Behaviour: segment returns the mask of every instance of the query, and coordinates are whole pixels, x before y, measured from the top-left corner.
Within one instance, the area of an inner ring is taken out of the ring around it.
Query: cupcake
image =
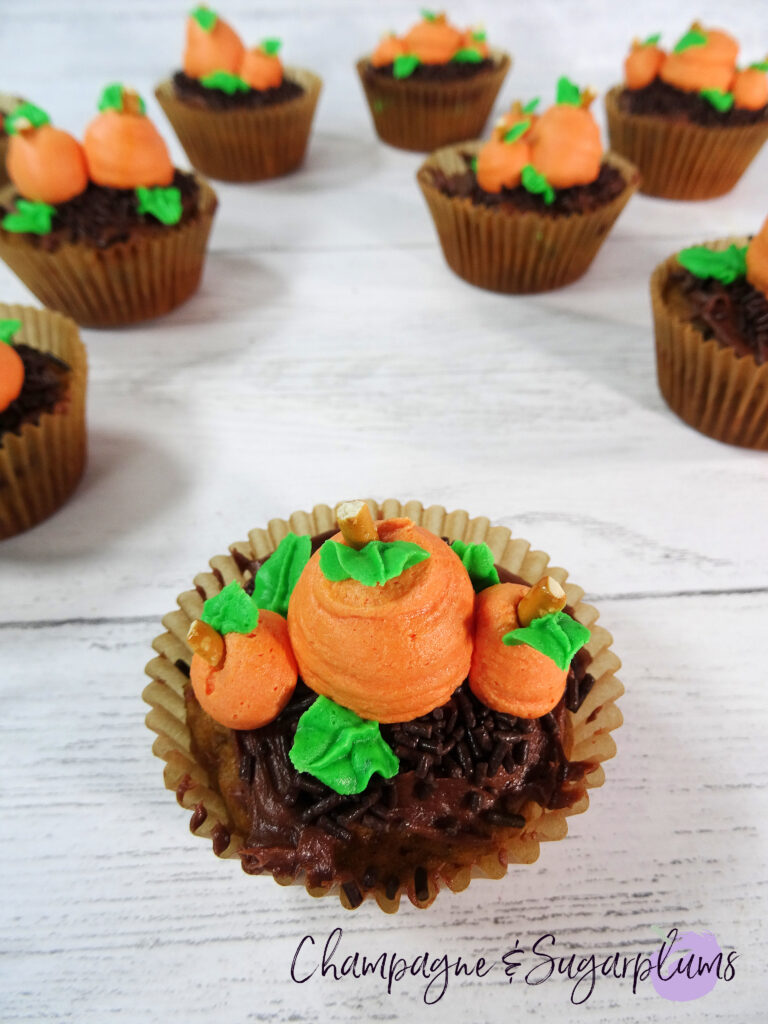
[[[0,188],[4,187],[10,182],[6,170],[6,162],[8,147],[9,136],[5,128],[5,118],[12,114],[15,109],[24,102],[21,98],[3,93],[0,93]]]
[[[46,111],[25,103],[5,120],[10,137],[7,166],[12,185],[0,194],[0,256],[44,304],[68,315],[86,327],[113,327],[165,314],[189,298],[198,287],[217,198],[206,182],[194,175],[174,169],[164,141],[145,114],[143,100],[134,92],[116,83],[105,87],[99,103],[99,113],[86,129],[83,143],[52,125]]]
[[[670,408],[690,426],[721,442],[768,451],[768,219],[753,239],[727,239],[685,249],[656,268],[650,282],[655,328],[658,378],[661,391]]]
[[[607,93],[606,106],[611,147],[639,167],[642,177],[641,191],[662,198],[692,200],[710,199],[732,190],[768,137],[768,60],[737,67],[739,45],[727,32],[694,24],[668,53],[659,46],[659,33],[634,42],[625,63],[625,82]]]
[[[86,355],[75,324],[61,315],[25,307],[0,305],[0,540],[16,535],[51,515],[68,499],[82,476],[86,455],[85,415]]]
[[[247,49],[235,31],[213,11],[201,5],[188,16],[183,68],[156,88],[156,95],[193,167],[213,178],[229,181],[258,181],[293,172],[302,164],[322,83],[320,77],[304,69],[283,67],[279,54],[281,44],[279,39],[265,39],[257,46]]]
[[[153,750],[166,762],[165,783],[191,812],[191,832],[210,838],[217,856],[239,857],[246,874],[271,874],[280,884],[303,883],[314,897],[335,893],[348,910],[372,897],[384,911],[395,912],[404,893],[416,907],[428,907],[443,886],[459,892],[476,876],[501,878],[510,864],[535,861],[540,842],[564,837],[567,816],[587,809],[587,790],[604,782],[602,763],[616,751],[609,732],[622,722],[614,702],[622,692],[608,635],[561,569],[547,569],[547,556],[484,519],[470,520],[466,513],[387,500],[383,504],[348,502],[274,521],[211,562],[212,571],[195,577],[195,589],[179,596],[179,609],[164,618],[167,632],[156,639],[144,698],[152,707],[146,722],[157,735]]]
[[[461,30],[451,24],[444,15],[423,11],[421,21],[401,37],[392,34],[384,35],[374,52],[358,61],[357,67],[378,136],[386,143],[402,149],[426,152],[447,144],[477,137],[482,131],[511,63],[508,53],[490,48],[483,29]]]
[[[417,179],[432,214],[447,263],[459,276],[479,287],[506,293],[530,293],[558,288],[575,280],[586,271],[620,212],[639,184],[637,168],[612,152],[603,153],[599,130],[589,107],[594,96],[563,77],[558,82],[556,103],[541,114],[537,114],[538,98],[524,105],[518,103],[498,122],[490,139],[439,149],[419,168]]]

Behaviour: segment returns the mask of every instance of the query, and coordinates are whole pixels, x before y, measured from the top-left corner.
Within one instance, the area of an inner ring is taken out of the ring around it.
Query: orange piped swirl
[[[440,14],[433,19],[424,19],[408,31],[402,40],[406,53],[415,55],[424,64],[442,64],[450,61],[463,44],[463,33],[448,22],[444,15]]]
[[[752,239],[747,249],[746,257],[747,275],[748,282],[768,297],[768,219],[766,219],[760,231]]]
[[[517,605],[530,588],[520,584],[500,583],[487,588],[479,593],[476,598],[474,650],[469,675],[470,687],[479,700],[494,710],[525,718],[537,718],[549,712],[557,705],[565,689],[567,672],[558,668],[554,661],[528,645],[505,646],[502,641],[504,635],[518,627]]]
[[[377,524],[380,541],[412,541],[430,552],[430,557],[382,586],[369,587],[352,580],[337,582],[327,580],[321,571],[317,551],[302,573],[290,599],[288,614],[289,633],[301,676],[311,689],[356,712],[361,717],[387,723],[412,720],[445,703],[467,674],[471,660],[474,593],[469,577],[456,554],[439,537],[401,517]],[[332,539],[342,541],[341,533]]]
[[[590,111],[584,106],[579,107],[568,104],[555,104],[542,114],[526,138],[531,148],[531,162],[537,171],[544,175],[551,186],[556,189],[588,184],[594,181],[600,173],[603,151],[598,125]]]
[[[244,44],[233,28],[225,21],[219,17],[210,31],[205,31],[191,15],[186,22],[186,45],[183,58],[183,70],[189,77],[202,78],[217,71],[226,71],[233,74],[238,73],[245,51]]]
[[[10,136],[6,164],[9,177],[21,196],[29,200],[56,205],[67,201],[81,194],[88,186],[88,175],[85,156],[80,143],[67,132],[46,123],[36,128],[23,129]]]

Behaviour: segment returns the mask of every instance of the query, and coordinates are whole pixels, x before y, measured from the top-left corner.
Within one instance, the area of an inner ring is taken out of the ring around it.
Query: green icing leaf
[[[642,46],[656,46],[660,42],[662,34],[661,32],[657,32],[646,37],[642,42]]]
[[[6,131],[10,136],[19,133],[16,124],[19,119],[26,119],[35,129],[51,122],[50,118],[46,111],[29,102],[24,102],[14,109],[13,112],[6,116],[4,120],[4,126]]]
[[[212,89],[218,89],[229,95],[233,95],[238,92],[246,92],[250,91],[249,85],[241,78],[237,75],[224,70],[217,70],[199,79],[204,87]]]
[[[536,109],[540,102],[540,97],[535,97],[527,103],[522,107],[522,113],[533,113]]]
[[[16,202],[16,211],[8,214],[2,219],[2,228],[13,233],[28,233],[42,235],[50,234],[52,219],[56,213],[55,207],[45,203],[32,201],[19,198]]]
[[[501,581],[495,567],[493,554],[489,546],[484,543],[476,544],[472,543],[468,544],[456,539],[451,546],[461,560],[464,567],[469,575],[476,593]]]
[[[381,736],[379,722],[361,718],[352,711],[321,695],[300,718],[289,757],[297,771],[311,774],[339,794],[348,795],[363,792],[375,771],[385,778],[390,778],[397,773],[399,766],[398,758]]]
[[[122,83],[115,82],[108,85],[104,88],[99,98],[98,107],[99,111],[116,110],[121,112],[124,108],[124,94],[125,88]],[[138,108],[140,114],[145,114],[146,108],[143,100],[139,95],[138,100]]]
[[[258,609],[252,598],[248,596],[238,582],[233,581],[222,589],[218,594],[205,601],[202,616],[203,621],[222,634],[233,633],[250,634],[258,623]]]
[[[483,61],[483,57],[479,50],[472,48],[464,48],[457,50],[451,59],[456,62],[461,63],[479,63]]]
[[[143,214],[150,214],[162,223],[168,225],[175,225],[181,218],[183,210],[180,190],[175,187],[154,187],[150,188],[141,186],[136,188],[138,203],[138,213]]]
[[[590,639],[590,631],[566,613],[561,611],[534,619],[527,627],[521,627],[511,631],[501,639],[506,646],[528,645],[553,660],[561,670],[567,670],[574,655]]]
[[[532,165],[528,164],[522,169],[521,176],[521,182],[524,188],[533,194],[541,194],[546,205],[550,205],[554,202],[555,196],[555,191],[549,183],[544,175],[538,172]]]
[[[724,284],[729,284],[737,279],[746,275],[746,258],[747,246],[741,247],[731,244],[726,250],[716,251],[703,246],[695,246],[684,249],[677,255],[678,262],[694,276],[701,279],[714,278]]]
[[[309,536],[298,536],[290,532],[283,538],[275,551],[263,564],[254,577],[254,586],[253,599],[258,607],[272,611],[286,617],[288,610],[289,600],[301,573],[311,557],[311,540]]]
[[[21,321],[17,319],[0,319],[0,342],[11,344],[15,335],[21,327]]]
[[[433,22],[437,20],[437,14],[427,9],[420,9],[420,14],[423,20],[430,22]]]
[[[329,539],[322,546],[320,556],[320,568],[324,576],[331,581],[355,580],[366,586],[382,585],[399,576],[406,570],[429,558],[429,552],[415,543],[403,541],[384,542],[377,540],[371,541],[359,550]]]
[[[420,63],[419,58],[415,55],[409,53],[404,55],[398,55],[393,62],[393,77],[399,79],[408,78],[416,69]]]
[[[516,141],[524,135],[531,125],[531,119],[527,119],[516,124],[505,133],[502,140],[507,143],[512,143]]]
[[[477,156],[473,156],[470,162],[470,166],[473,173],[477,174],[478,159]]]
[[[720,112],[727,112],[733,107],[734,101],[734,94],[717,89],[706,89],[700,91],[700,95],[711,104],[714,108]]]
[[[210,33],[218,20],[218,15],[207,7],[202,4],[190,12],[190,17],[194,19],[203,30]]]
[[[487,37],[487,32],[483,29],[477,29],[471,31],[471,37],[473,41],[481,43],[486,41]]]
[[[581,102],[581,92],[578,86],[565,76],[561,76],[557,81],[556,96],[556,103],[576,106],[580,106]]]
[[[753,63],[748,66],[748,69],[753,70],[757,70],[763,72],[768,72],[768,60],[764,60],[764,61]]]
[[[705,45],[707,42],[707,35],[696,29],[691,29],[681,37],[673,49],[673,53],[678,54],[683,52],[691,48]]]
[[[267,38],[262,41],[261,48],[264,53],[268,55],[276,55],[282,47],[282,41],[278,38]]]

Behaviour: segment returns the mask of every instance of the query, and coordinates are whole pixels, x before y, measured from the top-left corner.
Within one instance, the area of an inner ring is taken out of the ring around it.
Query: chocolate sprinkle
[[[488,57],[479,62],[450,61],[442,64],[419,64],[408,78],[397,80],[406,83],[413,81],[422,82],[448,82],[463,81],[474,78],[481,73],[491,70],[495,67],[494,61]],[[364,73],[366,77],[374,81],[378,77],[384,77],[394,80],[394,63],[376,67],[369,63],[366,67]]]
[[[237,92],[230,94],[220,89],[206,87],[198,80],[187,75],[182,71],[177,71],[173,76],[173,82],[176,98],[191,105],[217,111],[237,109],[257,109],[287,102],[303,95],[305,90],[296,82],[284,77],[280,86],[261,90],[252,89],[247,92]]]
[[[25,375],[21,393],[4,411],[0,411],[0,443],[5,432],[18,432],[23,424],[29,422],[37,424],[42,414],[51,412],[66,393],[69,371],[67,364],[51,354],[41,351],[23,343],[19,343],[14,346],[22,361]]]
[[[758,365],[768,362],[768,297],[761,291],[752,286],[744,277],[725,285],[715,279],[701,279],[682,268],[670,276],[670,284],[678,287],[689,307],[688,318],[707,340],[714,338],[722,345],[730,347],[740,356],[752,356]]]
[[[684,121],[708,127],[723,127],[753,125],[768,121],[768,105],[756,110],[746,110],[733,107],[728,111],[719,111],[698,92],[683,91],[657,77],[648,86],[636,90],[624,89],[618,98],[619,108],[627,114],[656,116]]]

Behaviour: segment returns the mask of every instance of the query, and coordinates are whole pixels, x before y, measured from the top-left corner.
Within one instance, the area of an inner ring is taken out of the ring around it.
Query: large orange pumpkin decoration
[[[405,34],[402,40],[406,53],[416,56],[424,64],[441,64],[449,62],[457,51],[461,49],[463,44],[463,33],[448,22],[444,13],[433,14],[428,12],[423,12],[423,19]]]
[[[99,105],[100,112],[87,127],[84,138],[84,148],[90,177],[97,185],[122,189],[170,185],[174,176],[174,170],[166,144],[153,124],[145,115],[143,102],[137,94],[115,82],[104,90]]]
[[[88,185],[88,175],[84,153],[78,141],[68,133],[51,125],[47,113],[31,104],[23,104],[6,119],[6,127],[10,137],[6,165],[9,176],[20,195],[29,200],[55,205],[65,202],[82,193]]]
[[[531,163],[553,188],[565,188],[590,183],[598,177],[602,160],[603,152],[598,125],[588,107],[594,97],[588,92],[581,92],[566,79],[561,78],[558,83],[558,102],[543,113],[533,127],[528,138],[531,149]]]
[[[234,74],[238,73],[245,52],[245,48],[239,36],[231,26],[206,6],[199,6],[188,17],[186,29],[186,46],[183,59],[183,69],[188,76],[199,79],[218,71],[224,71]]]
[[[695,22],[689,31],[678,43],[672,52],[666,56],[660,70],[662,80],[683,91],[698,92],[709,90],[727,92],[733,79],[739,46],[735,39],[723,30],[705,29]]]

